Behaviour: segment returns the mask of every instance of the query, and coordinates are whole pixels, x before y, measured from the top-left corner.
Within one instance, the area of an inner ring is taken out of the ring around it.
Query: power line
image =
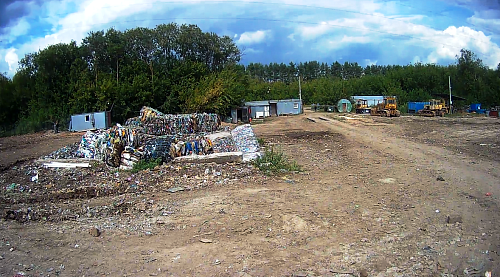
[[[357,14],[381,18],[388,20],[393,20],[401,22],[415,26],[424,26],[428,28],[435,29],[432,27],[427,25],[421,24],[417,24],[398,18],[393,18],[382,15],[361,12],[343,9],[301,4],[292,4],[272,2],[254,1],[240,1],[230,0],[226,1],[214,0],[206,1],[202,3],[214,3],[253,4],[265,5],[284,6],[302,8],[309,8],[343,12],[348,13]],[[140,3],[133,3],[127,5],[129,6],[133,6],[151,4],[195,4],[200,4],[200,1],[156,1],[143,1]],[[102,9],[108,9],[118,7],[123,7],[123,5],[110,5],[99,8]],[[471,38],[478,41],[485,41],[482,39],[478,39],[472,36],[465,34],[459,34],[459,36],[463,36]],[[412,6],[403,4],[399,1],[393,1],[399,5],[408,7],[413,8]],[[69,12],[67,13],[60,13],[54,15],[63,16],[68,15],[74,12]],[[426,11],[441,16],[444,16],[440,14],[432,11]],[[473,26],[479,29],[479,27],[471,23],[468,23]],[[44,17],[38,17],[41,18],[49,18],[52,16],[46,16]],[[390,1],[382,1],[386,3]]]

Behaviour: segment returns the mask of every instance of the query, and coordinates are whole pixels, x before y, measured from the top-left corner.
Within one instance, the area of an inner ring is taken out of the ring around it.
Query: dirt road
[[[227,182],[184,192],[172,193],[146,191],[139,194],[126,194],[119,197],[136,197],[136,201],[126,209],[104,217],[81,216],[73,220],[20,223],[10,220],[0,222],[1,241],[0,246],[0,276],[11,276],[20,271],[32,276],[144,276],[354,276],[366,272],[370,276],[484,276],[485,271],[492,271],[494,276],[500,274],[498,250],[500,245],[498,197],[500,193],[500,175],[498,155],[498,120],[486,119],[370,118],[311,113],[299,116],[272,119],[254,127],[258,136],[264,139],[266,147],[278,147],[304,167],[305,172],[267,178],[258,172],[238,177],[227,177]],[[61,200],[58,206],[101,207],[110,206],[116,198],[107,196],[78,200]],[[94,225],[104,232],[98,237],[91,236],[88,231]],[[462,223],[446,224],[447,215],[457,216]],[[204,179],[203,173],[196,173],[192,178]]]

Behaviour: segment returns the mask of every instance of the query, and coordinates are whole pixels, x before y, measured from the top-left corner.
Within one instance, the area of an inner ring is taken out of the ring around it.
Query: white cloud
[[[262,50],[258,50],[251,48],[245,48],[244,51],[246,53],[262,53]]]
[[[0,37],[0,41],[4,41],[4,40],[9,43],[12,43],[18,37],[23,36],[27,34],[31,27],[29,23],[26,18],[21,18],[14,26],[8,27],[8,32]]]
[[[238,44],[245,45],[257,44],[262,42],[266,39],[270,38],[271,32],[270,30],[257,30],[259,31],[251,32],[245,32],[241,34],[239,39],[237,41]]]
[[[393,53],[396,55],[403,52],[404,47],[417,46],[431,52],[425,62],[434,62],[447,61],[455,58],[462,48],[470,49],[483,58],[486,65],[494,68],[500,61],[500,47],[491,40],[491,36],[487,36],[483,32],[474,30],[468,27],[459,27],[451,26],[443,30],[439,30],[411,22],[422,18],[418,16],[407,17],[399,16],[397,22],[390,18],[378,15],[377,16],[359,15],[353,18],[342,18],[325,22],[320,22],[315,26],[297,26],[294,34],[298,35],[302,41],[308,41],[314,39],[318,40],[317,48],[326,50],[339,49],[349,43],[370,43],[392,45],[398,53]],[[389,43],[390,39],[397,43]],[[401,39],[396,42],[394,39]]]
[[[369,59],[365,59],[365,61],[364,59],[365,63],[367,66],[376,65],[378,61],[377,60],[373,61]]]
[[[17,67],[19,60],[18,56],[16,53],[16,49],[14,48],[10,48],[5,55],[5,61],[8,65],[9,67],[9,71],[14,71]]]
[[[303,26],[299,28],[299,34],[302,38],[304,41],[312,40],[327,33],[334,28],[332,25],[325,23],[327,22],[323,22],[319,25],[315,26]]]
[[[369,37],[365,36],[348,36],[344,35],[341,40],[341,42],[348,43],[366,43],[370,42],[371,39]]]

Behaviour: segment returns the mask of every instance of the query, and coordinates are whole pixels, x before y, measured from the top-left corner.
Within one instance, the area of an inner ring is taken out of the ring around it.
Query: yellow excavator
[[[398,117],[400,116],[400,112],[397,108],[397,100],[395,96],[384,96],[383,102],[382,103],[378,103],[376,106],[371,108],[370,113],[373,116],[394,117]]]
[[[417,115],[429,117],[439,116],[443,116],[449,112],[449,108],[447,107],[445,102],[444,99],[429,99],[429,104],[424,106],[424,109],[417,111]]]
[[[368,101],[363,99],[359,99],[357,100],[356,101],[355,107],[357,115],[358,114],[369,114],[371,110],[368,105]]]

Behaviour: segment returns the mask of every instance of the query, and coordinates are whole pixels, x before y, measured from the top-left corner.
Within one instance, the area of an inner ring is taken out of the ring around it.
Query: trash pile
[[[124,126],[118,124],[107,130],[88,131],[83,137],[77,148],[63,148],[46,157],[73,158],[79,158],[92,159],[104,161],[107,165],[124,169],[129,169],[142,160],[147,160],[159,159],[163,162],[168,162],[177,157],[196,155],[207,155],[215,153],[236,152],[244,152],[244,162],[256,158],[260,147],[249,124],[240,126],[229,132],[228,126],[222,130],[220,126],[221,122],[218,115],[203,113],[171,115],[162,113],[150,107],[143,107],[138,117],[128,119]]]
[[[77,158],[76,154],[79,148],[79,143],[76,143],[69,145],[59,149],[43,157],[45,159],[68,159]]]
[[[103,157],[104,150],[108,145],[109,134],[105,131],[101,130],[95,131],[87,131],[87,133],[83,135],[82,139],[76,152],[76,157],[81,158],[93,159],[97,159],[101,160]]]

